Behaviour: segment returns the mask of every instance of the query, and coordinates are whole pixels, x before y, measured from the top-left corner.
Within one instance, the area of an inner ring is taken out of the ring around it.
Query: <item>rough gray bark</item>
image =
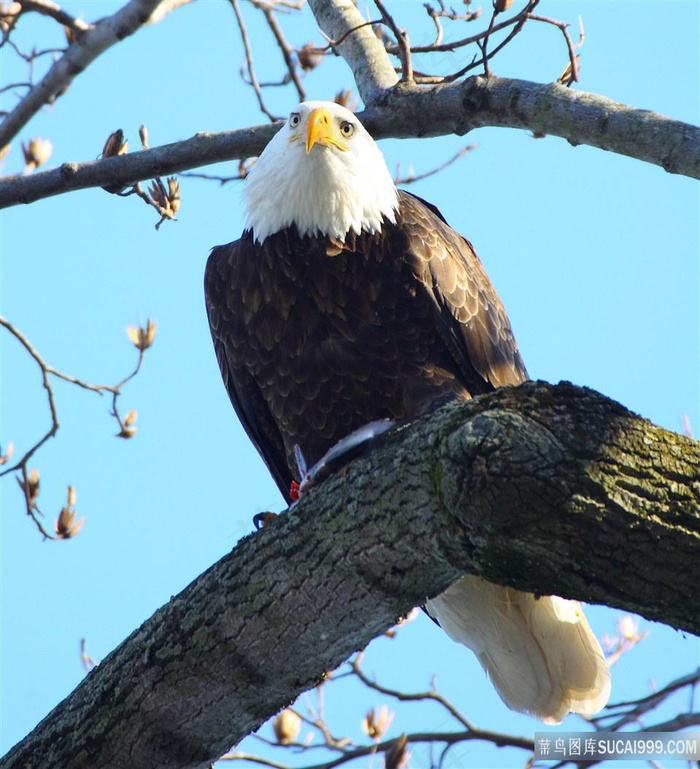
[[[235,743],[417,604],[440,592],[466,571],[518,588],[610,604],[698,634],[700,625],[700,443],[660,429],[596,393],[564,384],[529,383],[442,410],[386,438],[371,452],[313,490],[293,510],[239,545],[149,620],[85,678],[84,682],[0,762],[5,769],[48,769],[206,767]]]
[[[571,89],[557,83],[543,84],[491,76],[477,77],[428,89],[400,88],[385,91],[361,116],[371,132],[381,134],[387,113],[396,116],[390,123],[391,136],[397,138],[433,136],[449,133],[465,134],[477,128],[489,126],[525,129],[536,133],[564,138],[574,146],[582,144],[624,155],[660,166],[669,172],[700,179],[700,128],[677,121],[649,110],[629,106],[600,95]]]
[[[400,138],[463,134],[485,126],[520,128],[564,138],[574,145],[584,144],[619,153],[661,166],[669,172],[700,178],[700,128],[645,110],[633,108],[598,95],[572,90],[556,84],[543,85],[521,80],[492,77],[471,77],[463,82],[429,88],[399,87],[386,90],[359,116],[375,138]],[[103,160],[64,164],[56,169],[24,176],[10,177],[0,181],[0,208],[29,203],[58,194],[93,187],[125,186],[159,175],[172,174],[218,162],[245,158],[259,154],[278,127],[267,125],[247,129],[215,133],[201,133],[185,141]]]

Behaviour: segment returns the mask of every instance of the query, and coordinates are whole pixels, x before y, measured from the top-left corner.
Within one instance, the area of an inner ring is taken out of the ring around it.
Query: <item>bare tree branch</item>
[[[407,174],[401,174],[399,167],[394,177],[395,185],[408,185],[425,179],[440,173],[466,154],[475,149],[477,145],[471,144],[461,149],[447,160],[435,167],[427,171],[417,174],[412,170]]]
[[[267,125],[248,129],[215,133],[199,133],[187,140],[139,152],[79,163],[65,163],[57,169],[25,176],[8,177],[0,181],[0,208],[23,203],[27,204],[43,198],[75,190],[96,187],[128,187],[138,181],[200,167],[221,161],[244,158],[259,154],[279,127]]]
[[[111,415],[117,420],[120,430],[117,436],[123,438],[131,438],[136,432],[134,425],[136,418],[136,411],[131,411],[123,418],[118,408],[118,401],[125,385],[139,373],[143,362],[145,352],[155,339],[157,325],[148,319],[146,328],[128,327],[127,333],[138,351],[138,358],[134,368],[115,385],[93,384],[71,375],[66,374],[47,363],[27,337],[6,318],[0,315],[0,326],[6,330],[18,341],[40,369],[42,386],[46,394],[50,423],[44,435],[34,442],[13,465],[9,465],[9,456],[0,457],[0,477],[16,472],[21,478],[17,478],[24,497],[26,513],[34,522],[42,536],[47,539],[69,539],[56,526],[57,536],[50,535],[41,521],[43,514],[37,503],[39,492],[39,476],[36,470],[28,471],[28,463],[47,441],[55,437],[59,429],[58,411],[52,383],[52,377],[100,395],[111,394]]]
[[[426,45],[421,45],[411,46],[411,53],[422,53],[453,52],[460,48],[480,42],[485,37],[493,33],[521,23],[540,1],[538,0],[530,0],[530,2],[513,16],[497,24],[493,23],[489,24],[488,28],[468,37],[443,43],[441,33],[433,43]],[[394,53],[393,48],[389,52]]]
[[[557,83],[543,85],[516,79],[492,77],[471,77],[465,81],[421,89],[391,90],[361,114],[361,118],[371,133],[396,138],[443,135],[448,132],[461,135],[480,127],[494,126],[526,129],[539,134],[559,136],[575,146],[582,144],[628,156],[663,167],[666,171],[700,179],[700,128],[673,119],[648,110],[629,106],[596,94],[573,90]]]
[[[373,742],[357,745],[347,737],[339,739],[329,737],[332,728],[321,716],[312,720],[291,709],[285,709],[270,722],[277,740],[268,740],[256,733],[253,738],[276,750],[277,754],[291,751],[296,755],[293,765],[300,769],[330,769],[343,765],[363,756],[370,756],[390,749],[394,739],[383,739],[398,712],[393,714],[385,705],[378,715],[373,708],[364,719],[364,732],[373,738]],[[496,747],[520,748],[532,755],[534,748],[533,739],[480,728],[466,720],[453,704],[434,689],[412,693],[382,685],[365,674],[361,667],[362,652],[318,686],[316,691],[326,691],[325,697],[329,699],[335,682],[353,676],[366,688],[402,702],[412,702],[416,707],[431,701],[444,709],[446,717],[440,727],[450,726],[450,731],[412,733],[406,736],[412,748],[442,746],[439,762],[431,757],[430,767],[442,767],[446,753],[454,746],[477,740],[490,743]],[[694,672],[668,684],[652,697],[644,697],[625,704],[627,719],[620,719],[620,714],[614,712],[620,705],[607,706],[602,714],[586,725],[592,738],[599,732],[612,733],[625,729],[627,736],[633,734],[642,738],[649,732],[676,731],[699,724],[700,716],[697,712],[682,712],[662,723],[646,724],[645,717],[662,704],[679,689],[688,688],[691,694],[700,681],[700,668]],[[310,742],[309,736],[302,742],[288,739],[288,735],[276,728],[285,713],[293,712],[297,719],[321,731],[324,738],[323,743]],[[290,769],[292,762],[280,763],[283,759],[272,761],[240,749],[224,755],[221,760],[259,763],[279,769]],[[335,757],[322,763],[300,762],[296,756],[325,748],[337,753]],[[556,764],[559,768],[578,765],[575,760],[565,760]],[[582,766],[592,766],[601,762],[588,760]],[[603,726],[602,721],[614,719],[608,726]],[[538,766],[530,761],[525,766]],[[516,764],[511,757],[511,766]]]
[[[590,720],[599,728],[608,731],[615,731],[631,724],[638,723],[643,716],[654,709],[676,691],[687,686],[697,686],[700,682],[700,667],[695,671],[679,678],[657,691],[635,700],[609,704],[604,712]]]
[[[163,17],[166,13],[183,4],[186,0],[130,0],[122,9],[79,34],[77,39],[59,59],[54,63],[41,81],[29,90],[27,94],[5,118],[0,126],[0,148],[5,146],[43,106],[50,103],[71,83],[75,76],[81,72],[95,59],[112,46],[133,33],[145,24]]]
[[[396,49],[398,55],[401,63],[401,84],[414,85],[413,68],[411,57],[410,45],[407,30],[399,28],[393,17],[388,11],[382,0],[374,0],[375,4],[382,15],[382,23],[389,27],[397,42]]]
[[[50,17],[54,19],[59,23],[77,32],[84,32],[90,29],[91,25],[80,19],[68,13],[55,3],[50,0],[21,0],[22,11],[34,11]]]
[[[700,444],[654,426],[597,393],[565,384],[527,383],[442,410],[385,438],[368,454],[308,493],[294,509],[239,545],[158,612],[99,665],[73,693],[0,763],[6,769],[27,769],[39,755],[46,769],[205,767],[303,691],[425,599],[442,591],[465,571],[522,589],[606,603],[694,632],[700,631],[700,483]]]
[[[274,8],[265,3],[258,3],[257,0],[252,0],[261,10],[281,52],[286,66],[289,80],[295,87],[299,101],[304,101],[306,98],[306,93],[300,80],[296,65],[292,57],[293,51],[292,47],[288,43],[276,18]]]
[[[366,105],[371,103],[385,90],[393,86],[399,81],[383,45],[351,0],[309,0],[309,5],[319,26],[331,43],[343,39],[336,46],[351,70],[361,98]],[[348,34],[348,30],[355,30],[352,34]]]
[[[375,138],[401,138],[464,134],[481,127],[494,126],[526,129],[540,134],[561,136],[573,145],[584,144],[625,155],[663,167],[666,171],[700,179],[700,128],[645,110],[634,108],[595,94],[575,91],[558,84],[543,85],[515,79],[473,77],[462,82],[426,88],[407,88],[387,91],[373,106],[358,115]],[[0,208],[34,201],[66,192],[93,187],[125,186],[159,175],[172,174],[218,162],[242,159],[259,154],[279,126],[266,126],[216,133],[200,133],[187,140],[136,153],[81,163],[66,163],[56,169],[26,176],[8,177],[0,181]]]
[[[269,111],[265,104],[262,93],[261,87],[257,79],[253,59],[252,49],[249,38],[246,24],[239,6],[238,0],[229,0],[235,15],[245,53],[246,65],[250,84],[253,89],[257,99],[260,110],[272,121],[279,119]]]
[[[580,48],[583,43],[584,38],[582,22],[580,20],[580,33],[578,43],[574,44],[568,32],[568,24],[551,18],[539,15],[531,14],[530,19],[539,21],[556,26],[561,31],[566,43],[569,56],[569,63],[565,70],[563,75],[557,81],[565,85],[570,85],[574,82],[579,81],[577,48]]]

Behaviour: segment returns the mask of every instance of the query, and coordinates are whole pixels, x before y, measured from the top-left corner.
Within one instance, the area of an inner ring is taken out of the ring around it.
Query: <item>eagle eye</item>
[[[354,124],[348,121],[342,121],[340,124],[340,131],[342,135],[346,138],[350,138],[353,134],[355,130]]]
[[[301,122],[301,118],[299,113],[291,113],[289,119],[289,123],[290,127],[294,128],[298,126]]]

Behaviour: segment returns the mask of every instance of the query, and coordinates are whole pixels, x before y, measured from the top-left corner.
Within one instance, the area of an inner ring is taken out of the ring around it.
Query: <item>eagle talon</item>
[[[358,456],[364,451],[379,437],[396,425],[396,421],[389,419],[382,419],[370,422],[353,431],[336,443],[307,471],[302,473],[302,478],[296,489],[297,496],[292,498],[297,499],[328,476],[346,465],[349,461]],[[299,450],[298,455],[303,456]]]
[[[278,517],[277,514],[268,511],[256,514],[253,518],[253,523],[257,531],[264,527],[269,525],[274,519]]]

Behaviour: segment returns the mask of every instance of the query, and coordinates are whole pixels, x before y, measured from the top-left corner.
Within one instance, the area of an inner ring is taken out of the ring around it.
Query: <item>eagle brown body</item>
[[[299,481],[293,449],[297,444],[310,466],[350,432],[375,419],[405,420],[423,415],[456,398],[468,398],[527,378],[505,311],[471,245],[448,227],[436,211],[417,198],[401,191],[397,220],[374,235],[354,236],[345,245],[323,238],[282,231],[257,244],[248,230],[237,242],[214,249],[208,262],[205,280],[208,313],[219,362],[234,408],[288,500],[291,479]]]

